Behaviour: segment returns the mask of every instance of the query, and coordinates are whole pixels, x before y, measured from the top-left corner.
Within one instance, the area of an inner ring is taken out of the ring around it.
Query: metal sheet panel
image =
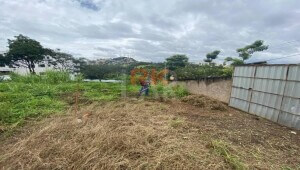
[[[300,65],[296,65],[298,66],[290,66],[289,69],[288,78],[286,79],[296,81],[300,81]]]
[[[254,81],[254,85],[253,89],[257,91],[260,91],[275,94],[283,95],[284,89],[285,81],[281,80],[277,80],[263,79],[255,79]]]
[[[284,80],[286,79],[287,69],[288,71],[288,66],[258,66],[256,70],[256,75],[254,76],[259,78],[276,79],[280,79]]]
[[[251,91],[245,89],[237,88],[233,87],[232,89],[231,96],[232,97],[245,100],[248,101],[250,100],[250,97]]]
[[[250,106],[249,113],[251,113],[261,117],[263,117],[272,121],[277,122],[278,116],[280,111],[278,110],[263,106],[264,105],[261,105],[250,103]]]
[[[238,66],[240,67],[235,67],[234,76],[243,77],[254,77],[255,70],[255,66]]]
[[[249,102],[243,100],[232,98],[231,97],[229,105],[235,108],[237,108],[246,112],[248,112],[249,104]]]
[[[252,83],[254,79],[252,78],[238,77],[234,77],[233,82],[233,86],[238,87],[240,87],[246,89],[252,88],[252,84],[254,83]]]
[[[298,115],[294,115],[289,113],[283,112],[282,111],[279,115],[278,119],[278,123],[283,125],[286,126],[300,130],[300,116]]]
[[[246,66],[236,67],[233,80],[231,97],[229,105],[239,109],[268,119],[286,126],[292,127],[300,130],[300,65],[295,66],[295,65],[279,65],[275,66]],[[251,101],[249,101],[251,97]]]
[[[299,115],[300,117],[300,99],[297,99],[288,97],[284,97],[282,102],[282,106],[281,110],[283,110],[283,111],[297,115]]]
[[[300,98],[300,82],[292,81],[287,81],[286,84],[285,91],[284,95],[287,96],[298,98]]]
[[[279,110],[281,106],[282,96],[278,95],[272,94],[261,92],[253,91],[252,94],[251,102],[254,103],[259,104],[270,107],[274,108]]]

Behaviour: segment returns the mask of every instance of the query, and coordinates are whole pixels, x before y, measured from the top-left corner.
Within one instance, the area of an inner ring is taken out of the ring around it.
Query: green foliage
[[[11,74],[11,78],[13,82],[31,83],[41,83],[56,84],[69,82],[71,81],[70,76],[71,75],[67,72],[49,71],[48,71],[41,75],[37,75],[31,74],[23,76],[13,73]]]
[[[25,118],[32,117],[36,117],[53,113],[57,113],[63,110],[66,105],[65,103],[56,99],[55,96],[57,92],[56,89],[46,84],[33,84],[14,82],[7,83],[0,83],[0,124],[17,124],[22,122]]]
[[[231,65],[235,65],[233,66],[244,64],[245,62],[245,60],[247,60],[251,57],[254,52],[258,52],[263,51],[268,49],[268,46],[266,45],[264,45],[264,41],[260,40],[258,40],[253,43],[242,48],[240,48],[236,50],[239,55],[239,56],[241,59],[229,57],[225,58],[225,62],[231,62]]]
[[[181,67],[185,67],[188,63],[188,57],[186,55],[182,55],[178,54],[176,55],[174,55],[166,59],[166,63],[167,67],[171,70],[174,70]]]
[[[100,64],[94,64],[92,65],[84,65],[86,66],[82,67],[81,72],[86,78],[93,79],[104,79],[120,77],[123,74],[128,72],[128,67],[120,65],[116,65]]]
[[[245,64],[243,63],[245,62],[241,59],[229,57],[227,57],[226,59],[225,57],[225,62],[231,62],[231,65],[234,66]]]
[[[208,63],[212,63],[213,60],[217,58],[220,53],[220,51],[218,50],[216,50],[212,52],[207,54],[206,57],[207,58],[203,60]]]
[[[221,76],[227,77],[231,77],[233,74],[234,68],[232,67],[224,67],[222,71],[223,71],[222,75]]]
[[[70,104],[74,103],[74,96],[76,92],[80,92],[79,101],[110,101],[119,99],[124,94],[131,96],[133,93],[136,97],[141,87],[122,83],[110,83],[88,82],[82,82],[82,76],[78,76],[78,81],[71,81],[68,72],[55,72],[51,71],[46,73],[43,75],[29,75],[23,76],[15,74],[11,74],[12,81],[4,82],[0,82],[0,126],[15,126],[23,122],[28,118],[44,116],[51,114],[64,112]],[[152,96],[177,97],[181,97],[188,94],[184,88],[180,86],[168,86],[159,85],[150,90]]]
[[[174,86],[170,85],[165,85],[160,83],[160,84],[155,85],[150,88],[150,96],[155,97],[159,97],[172,98],[177,97],[175,98],[180,98],[188,95],[189,94],[187,90],[183,87],[178,85]]]
[[[214,140],[213,142],[212,140],[211,146],[212,148],[215,152],[223,157],[224,157],[225,161],[234,169],[238,170],[242,170],[247,169],[247,166],[242,162],[240,160],[237,155],[232,154],[228,145],[224,142],[220,140]]]
[[[232,76],[233,70],[233,68],[229,67],[225,67],[221,65],[217,66],[211,65],[189,65],[184,68],[180,68],[175,70],[176,76],[177,74],[177,79],[181,80],[190,79],[197,79],[209,77],[228,77]]]
[[[156,70],[160,70],[164,68],[164,64],[162,63],[152,63],[140,62],[136,62],[138,63],[133,63],[128,65],[114,64],[90,64],[84,63],[86,64],[81,64],[80,72],[84,75],[85,78],[90,79],[116,79],[121,80],[123,75],[125,74],[130,75],[131,71],[132,70],[136,68],[142,68],[149,71],[149,74],[152,68],[155,68]]]
[[[268,49],[268,46],[263,44],[265,42],[261,40],[258,40],[253,43],[242,48],[237,49],[237,51],[239,55],[240,59],[241,57],[243,61],[244,61],[250,58],[253,53],[256,52],[263,51]]]
[[[20,66],[24,66],[28,68],[30,72],[30,73],[35,74],[35,64],[36,64],[44,60],[45,56],[48,55],[52,54],[51,50],[47,49],[44,48],[38,41],[31,39],[28,37],[21,35],[15,36],[16,39],[12,40],[8,40],[8,45],[9,49],[8,53],[6,53],[5,57],[1,59],[3,61],[0,63],[5,63],[6,65],[10,65],[18,67]]]
[[[74,63],[78,62],[80,61],[76,61],[76,59],[70,54],[62,52],[58,49],[55,51],[53,51],[52,57],[53,58],[49,59],[49,63],[54,66],[54,68],[61,70],[59,71],[75,72],[76,70]]]
[[[4,67],[5,66],[7,62],[6,59],[3,54],[0,54],[0,67]]]

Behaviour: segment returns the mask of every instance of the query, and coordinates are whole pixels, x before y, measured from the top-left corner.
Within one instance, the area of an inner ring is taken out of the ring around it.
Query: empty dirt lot
[[[40,121],[31,121],[9,136],[2,134],[0,138],[0,168],[5,169],[286,169],[290,168],[295,169],[300,168],[300,132],[276,124],[271,122],[228,107],[220,102],[201,96],[188,96],[181,101],[177,100],[158,101],[151,99],[135,99],[131,98],[113,102],[95,103],[82,107],[80,112],[76,114],[70,110],[67,114],[51,116]]]

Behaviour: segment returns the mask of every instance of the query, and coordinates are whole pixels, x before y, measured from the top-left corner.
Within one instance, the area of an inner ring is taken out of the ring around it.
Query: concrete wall
[[[185,87],[191,94],[201,94],[206,95],[221,101],[228,103],[230,98],[231,91],[232,79],[230,78],[209,78],[205,79],[197,80],[193,80],[175,81],[170,84],[177,85],[181,85]]]

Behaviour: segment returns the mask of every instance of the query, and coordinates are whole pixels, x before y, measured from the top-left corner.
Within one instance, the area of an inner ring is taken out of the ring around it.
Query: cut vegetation
[[[291,130],[266,120],[235,110],[213,99],[202,96],[190,96],[182,98],[182,101],[176,98],[168,98],[162,93],[154,95],[148,98],[120,98],[120,84],[86,83],[79,83],[81,97],[79,101],[78,112],[74,112],[74,101],[73,94],[78,87],[77,83],[66,82],[61,84],[25,83],[10,82],[0,84],[8,90],[1,90],[2,100],[1,101],[2,107],[11,103],[10,107],[15,110],[6,109],[12,113],[23,113],[18,116],[6,117],[2,115],[1,119],[5,126],[22,120],[29,122],[16,129],[8,136],[3,133],[0,137],[0,168],[5,169],[282,169],[286,168],[295,169],[299,168],[300,158],[300,133],[292,134]],[[167,91],[175,90],[172,96],[184,96],[185,92],[179,87],[163,87]],[[43,119],[38,121],[27,119],[35,115],[42,115],[45,114],[50,115]],[[129,92],[133,93],[138,87],[127,86]],[[44,106],[40,104],[44,100],[52,101],[53,106],[46,102]],[[35,104],[25,102],[37,100]],[[28,111],[20,112],[28,106]],[[48,113],[65,113],[52,115]],[[152,87],[153,91],[158,88],[162,87]],[[12,92],[17,95],[11,98]],[[163,102],[154,98],[160,99],[164,98]],[[25,100],[28,96],[32,100]],[[204,104],[199,104],[202,99]]]

